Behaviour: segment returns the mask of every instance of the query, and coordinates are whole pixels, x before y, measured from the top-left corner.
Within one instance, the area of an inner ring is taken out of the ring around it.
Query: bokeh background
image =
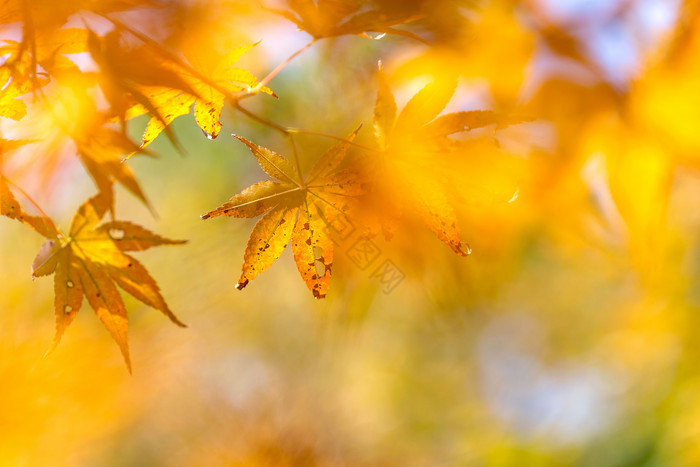
[[[371,118],[376,92],[374,74],[381,59],[400,107],[420,88],[442,73],[458,73],[461,84],[447,111],[489,109],[534,117],[533,121],[503,129],[487,128],[463,137],[472,149],[453,163],[463,177],[454,201],[472,256],[459,258],[417,223],[408,222],[392,241],[374,238],[382,259],[391,260],[406,278],[388,294],[369,269],[358,268],[346,254],[352,242],[340,244],[330,293],[325,300],[314,300],[299,277],[289,251],[242,292],[235,289],[246,241],[254,221],[224,218],[201,221],[198,217],[265,175],[232,132],[288,155],[289,147],[280,135],[225,106],[221,136],[208,141],[188,115],[172,124],[187,153],[181,156],[163,135],[150,146],[158,158],[136,156],[129,161],[156,210],[157,218],[127,192],[117,189],[117,217],[132,220],[170,238],[188,239],[186,246],[156,248],[137,255],[159,283],[171,308],[189,327],[177,328],[161,315],[126,295],[134,373],[129,376],[118,350],[86,304],[55,352],[43,359],[54,333],[52,278],[30,279],[30,265],[43,240],[20,223],[0,218],[0,465],[63,465],[79,466],[192,465],[638,466],[700,465],[700,322],[700,181],[698,171],[700,87],[700,8],[695,1],[632,0],[410,1],[376,0],[379,8],[415,10],[422,18],[404,27],[434,45],[391,35],[374,40],[353,36],[324,39],[298,57],[269,84],[280,98],[261,95],[245,104],[276,123],[344,136],[364,122],[358,141],[372,146]],[[201,40],[203,50],[259,43],[239,63],[260,78],[312,38],[291,23],[251,2],[194,0],[172,3],[165,13],[126,12],[122,18],[165,43]],[[44,147],[38,142],[15,154],[9,174],[65,228],[77,206],[96,189],[68,148]],[[297,137],[305,168],[333,141],[313,136]],[[22,123],[0,122],[5,137],[23,133]],[[137,140],[148,120],[142,117],[130,123],[130,131]],[[40,170],[49,159],[60,168],[47,175]]]

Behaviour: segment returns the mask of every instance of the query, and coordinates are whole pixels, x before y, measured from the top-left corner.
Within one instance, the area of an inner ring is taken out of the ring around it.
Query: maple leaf
[[[164,116],[149,98],[141,91],[141,87],[163,87],[197,95],[196,91],[179,75],[182,70],[174,63],[157,47],[150,43],[129,47],[123,44],[123,39],[126,34],[120,29],[115,29],[101,37],[88,29],[88,48],[92,57],[100,68],[101,72],[98,77],[98,82],[114,113],[124,129],[127,111],[130,106],[130,102],[134,101],[143,106],[146,110],[163,124],[165,133],[178,148],[180,146],[168,127]]]
[[[70,16],[82,10],[87,10],[97,14],[104,14],[137,7],[153,7],[158,5],[152,0],[82,0],[62,1],[58,2],[54,0],[34,0],[30,2],[23,0],[0,0],[0,24],[7,24],[22,21],[35,23],[38,30],[50,27],[57,27],[64,23]]]
[[[70,60],[62,55],[87,51],[87,42],[88,30],[81,28],[63,27],[70,17],[84,10],[101,15],[139,6],[156,6],[152,0],[78,0],[58,2],[51,0],[0,0],[0,24],[22,22],[22,41],[5,40],[6,45],[1,47],[0,55],[11,55],[1,66],[11,69],[15,78],[22,78],[22,83],[28,81],[36,89],[49,82],[44,77],[47,73],[57,78],[72,77],[76,74],[82,74]]]
[[[130,166],[122,162],[125,156],[137,152],[143,152],[138,145],[121,132],[107,126],[108,117],[96,109],[95,104],[85,89],[78,87],[57,86],[49,97],[41,102],[47,107],[43,115],[48,122],[39,119],[39,124],[50,125],[51,129],[56,129],[57,145],[69,138],[75,146],[77,156],[101,193],[111,198],[113,180],[118,182],[150,208],[148,201]]]
[[[268,8],[268,10],[280,15],[295,23],[299,29],[305,31],[317,39],[332,37],[349,34],[372,38],[366,33],[374,32],[404,36],[424,42],[422,38],[410,32],[394,28],[399,25],[411,22],[424,16],[400,10],[390,11],[383,9],[362,9],[362,2],[354,1],[324,0],[288,0],[289,10],[281,10]]]
[[[150,275],[144,266],[126,252],[131,251],[141,251],[155,246],[181,244],[185,242],[161,237],[140,226],[125,221],[100,222],[111,206],[110,197],[101,192],[80,206],[73,218],[67,235],[63,235],[56,229],[52,232],[38,231],[48,239],[42,246],[32,265],[32,277],[54,274],[56,332],[51,350],[57,346],[65,330],[71,323],[80,309],[84,297],[118,345],[128,368],[131,372],[128,344],[128,320],[125,306],[116,285],[142,302],[160,311],[178,326],[185,326],[171,311],[162,296],[156,282]]]
[[[195,121],[209,139],[216,139],[222,126],[220,119],[223,106],[227,96],[237,92],[249,91],[255,89],[276,97],[272,90],[264,86],[258,86],[257,78],[246,70],[233,66],[243,54],[257,44],[234,48],[224,55],[213,59],[206,59],[208,56],[191,49],[186,50],[185,56],[194,69],[202,71],[196,74],[186,70],[181,74],[194,91],[195,95],[175,89],[163,88],[144,88],[143,93],[150,99],[154,106],[163,117],[162,121],[154,116],[149,122],[144,132],[142,147],[149,145],[175,118],[189,113],[193,104]],[[129,110],[128,118],[132,118],[147,111],[141,105]],[[206,80],[201,78],[207,76]]]
[[[241,290],[253,279],[272,265],[284,250],[291,239],[293,254],[299,272],[307,286],[318,300],[325,297],[329,286],[333,261],[333,244],[328,231],[328,221],[348,210],[348,203],[364,193],[364,186],[353,169],[336,170],[344,160],[350,143],[360,128],[323,154],[314,165],[305,180],[290,161],[269,149],[257,145],[239,136],[235,136],[248,147],[264,171],[275,179],[259,182],[247,188],[216,209],[202,216],[203,219],[219,216],[250,218],[264,214],[254,227],[247,244],[241,275],[236,287]]]
[[[498,128],[528,120],[503,115],[490,111],[464,111],[438,116],[452,98],[458,81],[451,76],[444,76],[426,86],[412,97],[399,114],[395,99],[381,69],[380,64],[378,93],[374,111],[373,124],[375,137],[384,157],[379,169],[385,173],[377,177],[379,181],[387,179],[386,174],[390,174],[392,182],[400,184],[401,192],[409,193],[410,202],[406,203],[402,200],[396,200],[396,204],[409,204],[429,230],[461,257],[470,253],[469,247],[463,245],[455,211],[449,200],[451,173],[447,155],[456,148],[448,135],[494,124]],[[391,189],[385,188],[381,192],[389,198]],[[389,211],[397,211],[396,206]]]
[[[10,118],[14,120],[21,120],[27,113],[26,105],[19,97],[31,92],[31,86],[28,82],[14,79],[11,75],[10,69],[0,67],[0,88],[2,91],[0,94],[0,117]]]
[[[4,41],[6,45],[0,46],[0,55],[7,56],[4,66],[11,69],[14,79],[22,78],[25,82],[29,80],[36,71],[36,65],[40,66],[45,72],[60,79],[67,76],[73,76],[81,73],[75,64],[64,55],[86,52],[88,32],[82,28],[63,28],[59,29],[43,30],[38,31],[33,39],[32,47],[28,51],[25,43],[9,40]],[[34,84],[45,85],[49,80],[35,80]]]
[[[36,216],[30,215],[24,210],[11,191],[6,178],[0,174],[0,214],[23,223],[31,227],[44,236],[50,236],[55,234],[58,230],[50,219],[44,216]]]
[[[111,199],[111,187],[113,179],[118,181],[145,204],[150,207],[149,203],[134,174],[130,167],[123,162],[123,157],[141,150],[138,145],[121,133],[99,125],[92,134],[84,137],[76,136],[74,140],[77,146],[79,157],[85,168],[93,179],[101,193]]]

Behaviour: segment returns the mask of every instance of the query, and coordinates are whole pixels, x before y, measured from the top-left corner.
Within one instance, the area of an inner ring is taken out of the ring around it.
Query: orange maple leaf
[[[401,193],[408,193],[409,203],[392,195],[392,187],[378,187],[384,199],[392,199],[394,205],[388,209],[392,214],[400,209],[396,206],[409,205],[426,226],[442,241],[461,257],[470,254],[470,248],[462,242],[454,206],[450,202],[450,188],[453,178],[448,156],[459,147],[448,137],[452,134],[494,124],[498,128],[526,121],[530,119],[501,115],[492,111],[465,111],[438,116],[452,98],[458,81],[447,75],[427,85],[412,97],[400,113],[390,88],[380,67],[379,78],[379,88],[374,113],[373,122],[375,137],[383,156],[377,165],[378,175],[374,178],[379,185],[385,184],[387,180],[398,185]]]

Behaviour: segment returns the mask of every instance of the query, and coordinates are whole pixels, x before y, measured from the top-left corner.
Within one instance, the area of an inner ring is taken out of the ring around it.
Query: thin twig
[[[347,143],[347,144],[369,151],[379,153],[384,152],[379,149],[374,148],[357,143],[344,138],[329,134],[325,133],[295,128],[287,128],[285,133],[294,134],[303,134],[308,135],[319,136],[328,138]]]
[[[252,119],[257,121],[262,124],[267,126],[280,132],[286,136],[289,134],[289,129],[268,120],[263,117],[259,116],[245,108],[241,105],[238,99],[233,99],[232,103],[236,109],[245,115]]]
[[[299,180],[301,188],[304,188],[305,183],[301,168],[300,162],[294,138],[292,133],[288,133],[289,138],[292,149],[295,162]]]
[[[266,76],[260,81],[257,87],[261,87],[266,85],[278,74],[297,56],[313,45],[317,39],[313,39],[313,40],[295,52],[282,62],[273,70]]]

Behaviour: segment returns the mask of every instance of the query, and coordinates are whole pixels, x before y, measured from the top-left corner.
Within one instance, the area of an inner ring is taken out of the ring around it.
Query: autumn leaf
[[[328,231],[328,221],[347,211],[350,202],[365,191],[356,173],[349,169],[337,170],[345,158],[350,143],[359,129],[324,153],[313,166],[308,177],[303,178],[291,162],[273,151],[236,136],[241,141],[247,145],[263,170],[274,179],[257,183],[247,188],[216,209],[202,216],[203,220],[218,216],[227,216],[249,218],[264,214],[254,227],[245,250],[242,272],[236,287],[241,290],[253,279],[272,265],[291,241],[294,258],[299,272],[316,299],[325,298],[329,286],[333,261],[333,244]]]
[[[20,120],[26,115],[27,111],[26,105],[19,97],[29,93],[31,90],[31,83],[14,80],[9,69],[0,67],[0,88],[2,91],[0,94],[0,117],[10,118],[14,120]]]
[[[265,86],[259,86],[256,77],[246,70],[233,66],[243,54],[252,48],[255,44],[233,49],[222,56],[211,58],[191,49],[185,55],[194,70],[202,71],[195,74],[188,70],[182,72],[182,77],[189,83],[195,94],[183,92],[177,89],[163,88],[144,88],[143,92],[163,117],[162,121],[155,116],[151,118],[144,132],[142,147],[149,145],[175,118],[189,113],[193,105],[195,121],[209,139],[216,139],[222,126],[220,119],[223,106],[226,98],[234,93],[255,90],[274,96],[274,92]],[[129,110],[128,119],[147,111],[142,106]],[[207,79],[201,79],[205,75]]]
[[[180,76],[181,68],[162,54],[158,48],[148,44],[141,44],[131,47],[124,46],[121,39],[127,34],[118,28],[101,37],[88,29],[88,49],[93,59],[99,67],[98,83],[111,107],[113,113],[124,128],[127,111],[133,101],[141,105],[164,126],[164,130],[175,146],[179,145],[173,133],[169,129],[164,115],[142,91],[141,87],[162,87],[196,95],[196,91]]]
[[[80,159],[101,193],[110,196],[112,181],[114,180],[120,183],[149,207],[149,204],[144,193],[136,179],[132,170],[123,160],[126,155],[132,154],[141,150],[138,145],[121,133],[103,126],[98,126],[93,133],[86,137],[76,136],[75,141]]]
[[[460,256],[467,256],[471,250],[462,242],[460,230],[454,208],[450,201],[451,170],[449,165],[450,155],[458,147],[450,140],[449,135],[490,125],[500,128],[512,124],[521,123],[530,119],[497,114],[492,111],[465,111],[438,116],[452,98],[458,81],[448,75],[428,84],[412,97],[399,114],[395,99],[380,66],[380,70],[378,75],[379,87],[373,118],[374,134],[383,157],[378,167],[379,173],[376,178],[379,182],[390,180],[394,186],[378,188],[389,199],[394,188],[398,187],[398,191],[407,194],[408,202],[404,199],[394,200],[395,207],[389,206],[388,211],[393,213],[404,208],[412,210],[427,227],[443,242]]]
[[[62,29],[38,30],[33,40],[33,47],[28,51],[26,46],[21,42],[10,40],[5,40],[5,45],[0,46],[0,55],[6,55],[5,65],[13,71],[16,78],[21,77],[28,82],[36,70],[34,69],[37,65],[49,75],[60,78],[81,73],[75,64],[64,55],[86,52],[88,32],[82,28],[60,28]],[[43,80],[44,85],[49,80]]]
[[[464,2],[457,7],[464,15],[461,19],[458,11],[448,15],[446,10],[437,8],[437,3],[449,3],[454,9],[454,2],[442,2],[436,1],[425,3],[436,16],[454,21],[444,25],[438,18],[434,18],[441,27],[433,32],[439,37],[454,27],[452,37],[442,37],[442,41],[435,40],[435,45],[396,66],[396,75],[406,80],[415,79],[424,75],[426,70],[448,70],[467,80],[483,82],[489,89],[496,109],[509,108],[516,102],[521,94],[526,76],[526,71],[536,49],[537,43],[531,30],[513,14],[513,4],[509,2]],[[472,7],[466,15],[466,9],[464,3],[471,3]],[[527,4],[540,3],[527,1]],[[496,31],[498,38],[493,37]]]
[[[143,152],[139,146],[125,135],[108,125],[108,116],[98,111],[93,101],[85,90],[78,87],[57,86],[49,96],[51,101],[41,103],[50,107],[44,114],[45,120],[39,124],[48,124],[57,129],[55,145],[59,145],[69,139],[75,146],[76,155],[100,192],[109,197],[112,191],[112,184],[115,180],[150,208],[149,203],[129,164],[123,163],[124,157],[137,152]]]
[[[426,42],[418,36],[405,30],[395,29],[396,26],[414,21],[422,16],[403,10],[388,11],[383,9],[363,9],[361,2],[330,0],[289,0],[287,3],[290,9],[283,10],[268,8],[268,10],[280,15],[296,24],[299,29],[305,31],[317,39],[346,35],[360,35],[364,37],[373,38],[366,33],[373,32],[403,36]]]
[[[152,0],[78,0],[57,2],[53,0],[34,0],[30,3],[23,0],[1,0],[0,5],[0,24],[7,24],[22,21],[27,21],[27,15],[39,29],[60,27],[70,16],[84,9],[97,14],[104,14],[140,7],[153,7],[158,5]]]
[[[54,235],[58,231],[54,224],[48,217],[31,215],[24,210],[13,194],[6,178],[0,174],[0,214],[23,223],[31,227],[44,236],[49,236]]]
[[[39,231],[48,239],[42,246],[32,265],[32,277],[54,274],[56,333],[51,350],[57,346],[65,330],[71,323],[80,309],[84,297],[118,345],[130,372],[131,368],[128,345],[128,319],[126,309],[116,285],[143,303],[160,311],[178,326],[186,326],[175,317],[162,296],[156,282],[150,275],[144,266],[126,252],[144,250],[155,246],[181,244],[185,241],[170,240],[159,236],[138,225],[121,221],[99,223],[112,205],[109,195],[102,193],[85,202],[78,210],[72,220],[68,235],[63,235],[57,230],[51,233]]]

